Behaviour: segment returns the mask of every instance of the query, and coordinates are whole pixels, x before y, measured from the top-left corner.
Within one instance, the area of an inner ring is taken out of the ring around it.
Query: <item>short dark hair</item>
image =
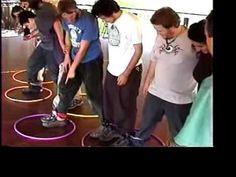
[[[12,18],[15,19],[16,19],[16,17],[14,13],[20,12],[24,10],[21,6],[17,5],[13,7],[11,13]]]
[[[190,26],[188,31],[188,35],[189,39],[193,40],[193,41],[201,43],[205,43],[206,45],[206,37],[204,32],[205,28],[205,24],[206,20],[202,20],[196,23],[194,23],[191,25]]]
[[[31,8],[35,10],[39,9],[39,3],[41,2],[42,4],[42,0],[27,0],[29,3],[29,8]]]
[[[73,0],[60,0],[58,3],[57,8],[60,15],[63,13],[70,13],[71,10],[73,10],[77,9],[77,6],[75,1]]]
[[[22,25],[28,22],[29,22],[29,18],[35,18],[36,16],[33,12],[29,11],[22,11],[19,15],[19,21],[20,25]]]
[[[91,13],[95,16],[103,16],[110,17],[112,14],[120,11],[120,7],[116,1],[112,0],[99,0],[97,1],[96,1],[92,8],[92,9]]]
[[[172,8],[168,7],[164,7],[159,9],[158,9],[153,15],[150,20],[152,24],[157,25],[161,25],[165,28],[170,28],[174,26],[174,27],[178,27],[180,24],[180,18],[179,16]]]
[[[209,37],[213,37],[213,10],[211,10],[211,11],[206,18],[206,29],[208,33]]]

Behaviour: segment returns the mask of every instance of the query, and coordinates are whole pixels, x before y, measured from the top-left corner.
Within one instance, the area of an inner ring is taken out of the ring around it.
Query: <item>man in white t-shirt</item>
[[[141,59],[142,51],[142,38],[141,27],[138,18],[133,14],[122,11],[116,1],[112,0],[98,0],[94,5],[91,13],[108,23],[108,42],[109,62],[105,79],[103,95],[104,117],[107,122],[107,126],[103,129],[102,133],[99,137],[99,141],[110,141],[117,137],[118,139],[111,146],[126,146],[128,142],[127,138],[130,134],[134,133],[134,129],[136,117],[136,97],[137,97],[140,85],[142,69]]]
[[[183,26],[180,25],[180,18],[174,10],[168,7],[164,7],[156,11],[153,15],[150,20],[158,34],[152,51],[150,64],[145,79],[143,93],[146,97],[143,112],[143,118],[140,129],[137,133],[134,139],[134,144],[139,145],[144,145],[144,143],[150,136],[158,122],[162,120],[163,116],[166,115],[170,129],[171,137],[174,137],[182,127],[189,112],[192,102],[197,90],[197,83],[193,77],[193,70],[198,61],[194,52],[191,47],[191,42],[187,35],[187,29]]]

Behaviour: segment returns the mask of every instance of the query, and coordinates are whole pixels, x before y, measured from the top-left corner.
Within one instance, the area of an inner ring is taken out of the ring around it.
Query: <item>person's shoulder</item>
[[[136,14],[129,12],[123,12],[123,14],[122,14],[124,17],[129,19],[135,22],[140,20],[138,16]]]
[[[82,19],[86,21],[93,21],[97,19],[89,12],[85,10],[81,10],[81,14],[80,19]]]
[[[132,13],[128,12],[124,12],[123,15],[122,19],[123,17],[123,21],[126,25],[128,21],[129,26],[132,27],[130,26],[137,27],[141,25],[140,20],[138,16]]]
[[[86,10],[81,10],[81,16],[87,17],[96,18],[91,14],[93,13],[91,13]]]
[[[203,89],[211,89],[213,86],[213,76],[211,73],[211,75],[205,78],[202,82],[200,89],[202,88]]]

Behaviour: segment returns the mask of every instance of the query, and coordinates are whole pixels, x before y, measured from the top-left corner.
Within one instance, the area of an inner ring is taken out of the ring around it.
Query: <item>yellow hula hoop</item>
[[[50,89],[42,87],[44,88],[41,89],[48,91],[49,93],[49,95],[44,98],[37,99],[33,100],[24,100],[12,98],[8,96],[8,93],[15,90],[23,88],[28,88],[28,86],[17,86],[19,87],[14,87],[10,89],[7,90],[4,95],[5,95],[6,98],[12,101],[24,103],[28,103],[39,102],[47,99],[51,97],[52,95],[52,91]]]
[[[21,70],[16,72],[12,75],[12,79],[17,82],[25,84],[29,83],[27,81],[23,81],[16,78],[16,75],[20,74],[24,72],[26,72],[26,70]],[[52,81],[45,81],[47,82],[42,82],[42,84],[50,84],[54,82]]]

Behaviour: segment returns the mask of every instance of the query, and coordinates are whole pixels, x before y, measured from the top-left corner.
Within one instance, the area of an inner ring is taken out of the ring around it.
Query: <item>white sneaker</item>
[[[45,68],[43,68],[38,72],[37,79],[42,82],[44,81],[44,75],[43,77],[45,70]]]
[[[83,100],[81,99],[74,98],[71,102],[71,103],[68,108],[69,109],[73,109],[77,107],[82,105],[83,104]],[[53,108],[56,108],[58,105],[60,100],[59,95],[55,95],[57,96],[53,99]]]

